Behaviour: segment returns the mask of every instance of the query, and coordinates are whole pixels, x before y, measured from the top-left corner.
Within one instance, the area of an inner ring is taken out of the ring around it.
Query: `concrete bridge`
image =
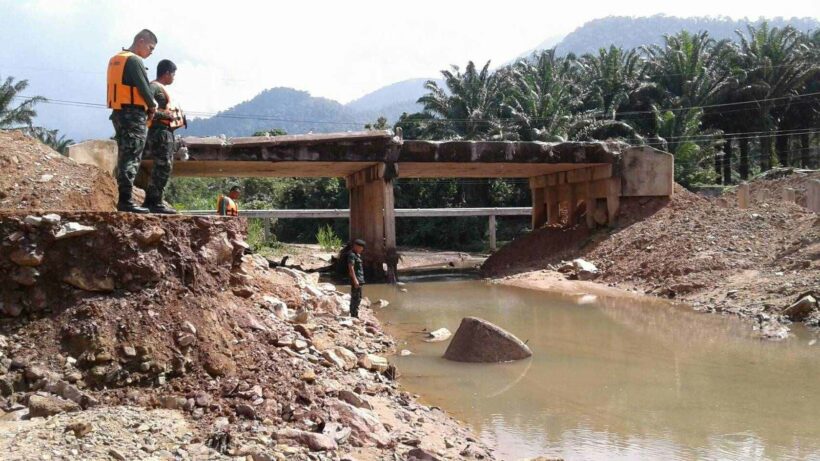
[[[674,183],[673,155],[646,147],[635,147],[613,142],[567,142],[563,143],[466,141],[431,141],[403,140],[399,134],[386,130],[341,133],[235,138],[184,138],[190,158],[175,163],[173,175],[178,176],[221,177],[336,177],[345,179],[350,199],[350,236],[366,239],[368,246],[365,261],[368,272],[391,278],[397,263],[393,181],[400,178],[528,178],[532,194],[532,225],[534,229],[549,224],[559,224],[574,225],[578,219],[577,212],[580,202],[586,203],[586,222],[589,226],[612,224],[616,218],[621,197],[644,196],[672,196]],[[116,146],[101,147],[100,140],[71,147],[69,155],[79,161],[96,164],[110,171],[116,158]],[[141,177],[146,177],[152,167],[152,161],[145,160]]]

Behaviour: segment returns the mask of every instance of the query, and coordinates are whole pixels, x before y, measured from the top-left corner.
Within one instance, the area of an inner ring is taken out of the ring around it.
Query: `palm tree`
[[[43,143],[47,145],[62,155],[68,155],[68,146],[74,144],[74,140],[66,137],[65,135],[59,135],[59,130],[50,130],[40,127],[33,127],[28,130],[29,134]]]
[[[503,98],[504,77],[489,70],[490,62],[486,63],[479,71],[473,62],[469,61],[463,74],[457,66],[442,72],[446,89],[440,87],[436,81],[430,80],[424,86],[430,92],[417,100],[424,106],[424,112],[434,119],[429,121],[433,126],[438,125],[434,130],[438,136],[448,139],[489,139],[503,135],[503,130],[498,118]]]
[[[13,77],[7,77],[5,81],[0,85],[0,129],[17,128],[26,126],[31,128],[33,119],[37,115],[33,108],[37,103],[45,101],[46,99],[38,96],[29,98],[25,98],[19,95],[28,87],[28,80],[21,80],[15,83]],[[14,107],[15,99],[22,99],[22,101]]]
[[[755,128],[772,133],[760,137],[761,151],[760,165],[762,170],[767,170],[771,167],[773,138],[779,127],[779,119],[784,108],[792,102],[787,97],[796,95],[816,69],[818,64],[812,58],[811,51],[803,35],[791,26],[769,29],[768,24],[764,23],[758,27],[748,25],[746,35],[738,31],[739,47],[737,58],[739,67],[745,71],[736,94],[740,101],[750,101],[748,108],[755,121]],[[777,152],[781,164],[788,164],[787,150]]]
[[[600,113],[601,117],[613,120],[617,120],[619,111],[629,109],[629,103],[634,93],[640,89],[643,79],[643,72],[644,64],[636,50],[630,50],[626,51],[613,45],[609,49],[601,48],[597,55],[589,54],[583,55],[579,61],[581,78],[581,83],[585,90],[584,109]]]
[[[513,131],[517,132],[517,138],[526,141],[558,141],[566,139],[568,130],[573,118],[573,113],[580,109],[581,101],[580,87],[571,78],[577,62],[572,55],[566,58],[556,58],[555,49],[549,49],[534,55],[529,59],[517,62],[510,70],[510,83],[508,96],[503,106],[504,117],[511,119]]]
[[[734,52],[728,40],[717,42],[709,37],[707,31],[694,34],[682,31],[674,35],[664,35],[664,44],[641,47],[646,56],[646,74],[655,90],[654,94],[657,99],[653,104],[659,104],[663,109],[653,108],[654,115],[651,130],[653,136],[664,140],[666,150],[680,157],[680,163],[690,163],[681,167],[689,168],[678,177],[690,177],[701,165],[702,159],[696,159],[697,154],[710,151],[711,136],[720,134],[719,130],[704,130],[701,125],[704,114],[703,106],[719,102],[729,94],[734,81],[727,63]],[[730,161],[731,149],[723,157],[723,161]]]

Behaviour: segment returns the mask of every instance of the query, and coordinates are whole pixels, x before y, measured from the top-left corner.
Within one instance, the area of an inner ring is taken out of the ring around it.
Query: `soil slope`
[[[0,182],[0,210],[23,210],[21,209],[112,211],[116,210],[117,194],[116,180],[109,174],[93,166],[79,164],[55,151],[38,141],[18,131],[0,131]]]

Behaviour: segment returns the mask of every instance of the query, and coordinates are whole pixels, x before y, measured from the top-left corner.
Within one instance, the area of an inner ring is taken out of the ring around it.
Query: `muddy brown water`
[[[732,318],[697,313],[661,300],[571,296],[496,285],[481,281],[411,282],[405,294],[386,284],[367,286],[364,294],[372,299],[387,298],[391,305],[375,312],[398,342],[398,348],[410,350],[413,355],[393,357],[401,373],[400,381],[406,390],[420,395],[423,402],[440,407],[472,427],[483,440],[495,448],[498,458],[510,460],[543,455],[573,459],[743,460],[768,459],[820,459],[820,342],[812,332],[796,327],[794,338],[778,343],[756,340],[748,323]],[[425,343],[421,331],[445,327],[455,332],[462,317],[478,315],[507,329],[529,344],[535,354],[530,360],[501,364],[464,364],[441,359],[448,342]]]

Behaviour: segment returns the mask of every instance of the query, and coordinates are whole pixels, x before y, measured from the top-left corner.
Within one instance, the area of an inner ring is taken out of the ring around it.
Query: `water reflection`
[[[409,284],[407,294],[388,286],[367,287],[369,297],[390,299],[391,305],[377,313],[412,356],[394,358],[402,373],[403,386],[468,423],[506,459],[543,455],[576,459],[820,459],[820,404],[814,390],[820,380],[820,348],[807,346],[809,333],[799,330],[800,338],[780,343],[761,342],[751,335],[749,326],[733,319],[695,313],[663,302],[645,302],[623,299],[564,296],[469,281]],[[452,363],[441,358],[447,343],[424,343],[420,331],[446,327],[455,332],[462,316],[475,315],[501,325],[528,342],[535,355],[530,359],[513,363],[493,365]]]

